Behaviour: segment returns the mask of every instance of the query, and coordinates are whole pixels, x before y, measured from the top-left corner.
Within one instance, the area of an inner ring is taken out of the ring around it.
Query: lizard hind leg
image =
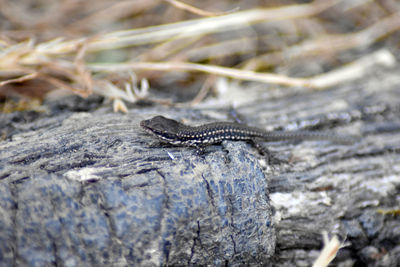
[[[264,156],[266,160],[269,165],[276,165],[281,164],[288,163],[288,161],[284,159],[282,159],[276,156],[276,153],[270,150],[265,146],[262,143],[263,140],[257,138],[253,140],[250,140],[251,144],[257,149],[260,154]]]

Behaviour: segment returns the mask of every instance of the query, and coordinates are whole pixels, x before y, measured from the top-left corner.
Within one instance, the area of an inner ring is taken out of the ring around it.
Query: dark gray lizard
[[[258,128],[232,122],[216,122],[205,124],[198,126],[189,126],[172,119],[169,119],[162,116],[156,116],[150,119],[141,121],[140,126],[148,132],[156,136],[160,139],[168,143],[176,145],[193,146],[199,148],[208,145],[219,143],[224,140],[243,141],[253,141],[260,140],[269,141],[292,140],[319,140],[324,139],[342,143],[351,143],[355,141],[354,137],[336,135],[335,134],[307,131],[266,131]]]

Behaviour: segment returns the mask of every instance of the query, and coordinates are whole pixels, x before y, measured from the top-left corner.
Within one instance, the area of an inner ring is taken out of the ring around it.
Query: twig
[[[236,8],[232,10],[225,12],[212,12],[203,10],[192,6],[182,2],[175,0],[164,0],[164,1],[169,3],[174,6],[180,9],[185,10],[198,15],[207,17],[208,16],[218,16],[227,14],[232,13],[238,10],[240,8]]]
[[[180,107],[184,107],[193,106],[201,102],[207,95],[207,94],[214,83],[215,83],[216,77],[215,75],[210,75],[212,76],[207,77],[201,88],[197,94],[192,100],[188,102],[180,103],[175,104],[175,106]]]
[[[313,267],[324,267],[328,266],[331,261],[335,258],[337,253],[342,246],[343,248],[343,244],[340,243],[337,237],[338,236],[333,236],[331,240],[329,240],[326,232],[323,233],[324,241],[324,247],[316,261],[314,262]]]
[[[381,65],[387,67],[394,67],[396,64],[396,60],[394,56],[386,49],[382,49],[374,52],[363,57],[343,67],[309,78],[310,85],[314,88],[325,88],[334,86],[344,82],[357,79],[363,77],[373,67],[377,65]]]
[[[198,71],[242,80],[257,81],[257,82],[270,83],[290,86],[309,87],[310,83],[307,79],[297,78],[292,78],[282,75],[267,73],[259,73],[251,71],[242,70],[231,68],[212,65],[205,65],[192,63],[178,62],[165,62],[161,63],[147,62],[130,62],[128,63],[114,63],[98,64],[94,63],[88,65],[88,68],[93,71],[111,71],[136,70],[147,70],[170,71]]]
[[[14,83],[20,83],[29,80],[31,80],[38,77],[39,75],[38,71],[33,73],[29,73],[31,74],[24,75],[18,78],[5,80],[0,82],[0,87],[1,87],[7,84]]]

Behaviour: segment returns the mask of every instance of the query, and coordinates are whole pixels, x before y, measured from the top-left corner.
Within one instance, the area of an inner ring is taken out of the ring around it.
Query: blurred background
[[[3,111],[13,111],[16,107],[4,105],[10,99],[25,99],[42,101],[48,94],[56,89],[86,97],[94,92],[114,101],[114,110],[127,111],[124,103],[142,100],[169,105],[183,102],[189,105],[197,104],[210,95],[218,97],[216,86],[216,77],[228,77],[238,81],[255,81],[269,88],[278,86],[301,87],[318,89],[331,87],[349,80],[362,78],[358,70],[375,64],[392,65],[399,53],[400,2],[395,0],[369,0],[275,1],[248,0],[244,1],[220,1],[128,0],[124,1],[102,0],[18,0],[0,0],[0,96]],[[166,98],[162,101],[151,97],[147,91],[149,84]],[[341,69],[353,63],[357,68]],[[331,72],[338,69],[343,71],[338,75]]]

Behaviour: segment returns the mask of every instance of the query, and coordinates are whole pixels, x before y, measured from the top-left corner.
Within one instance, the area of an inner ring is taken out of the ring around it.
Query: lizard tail
[[[295,131],[291,132],[285,131],[273,131],[271,132],[263,133],[262,138],[268,141],[291,140],[328,140],[339,143],[348,144],[352,144],[356,142],[360,138],[353,136],[340,135],[329,133],[320,132],[304,131]]]

